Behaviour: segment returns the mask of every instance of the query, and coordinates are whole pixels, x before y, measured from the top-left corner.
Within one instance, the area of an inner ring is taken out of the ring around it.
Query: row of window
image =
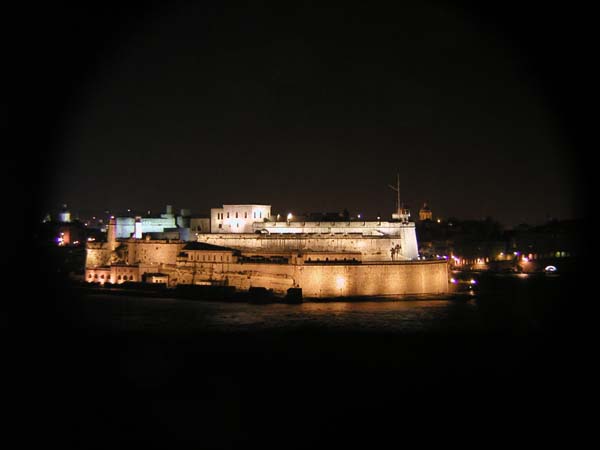
[[[257,213],[255,210],[253,213],[253,217],[254,219],[258,218],[262,218],[262,211],[258,211],[258,216],[257,218]],[[224,213],[217,213],[217,219],[220,220],[224,219]],[[244,211],[244,218],[247,219],[248,217],[248,213]],[[235,218],[239,218],[239,213],[235,211]],[[230,218],[230,214],[231,213],[227,212],[227,218]]]
[[[217,261],[217,256],[215,255],[202,255],[198,254],[194,255],[192,252],[190,255],[190,260],[194,261]],[[219,255],[219,260],[221,261],[225,261],[229,262],[230,260],[230,256],[228,255],[225,256],[225,260],[223,255]]]
[[[117,275],[117,280],[123,280],[127,281],[128,280],[133,281],[134,279],[133,275],[130,275],[128,278],[127,275],[122,275],[124,276],[119,275],[118,277]],[[88,276],[88,279],[92,279],[92,278],[96,279],[100,278],[101,279],[105,279],[105,275],[103,274],[100,275],[96,274],[92,275],[91,272]],[[106,278],[109,282],[111,279],[111,275],[107,275]]]

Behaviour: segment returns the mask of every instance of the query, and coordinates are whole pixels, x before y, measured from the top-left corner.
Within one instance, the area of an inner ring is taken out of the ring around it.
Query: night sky
[[[108,2],[88,7],[45,7],[31,25],[34,67],[28,89],[37,96],[36,120],[42,125],[34,133],[40,141],[40,201],[35,204],[43,213],[64,204],[79,215],[131,209],[160,213],[167,203],[202,215],[224,203],[268,203],[277,212],[342,211],[389,217],[395,206],[395,193],[388,188],[400,171],[402,200],[412,208],[413,218],[426,200],[436,216],[475,219],[491,216],[506,226],[579,217],[582,177],[573,110],[583,88],[577,84],[580,53],[574,20],[579,13],[545,5],[544,9],[507,2],[498,10],[422,2],[411,4],[339,3],[345,7],[324,7],[325,3],[249,2],[250,6],[225,2],[169,2],[171,6],[126,7]]]

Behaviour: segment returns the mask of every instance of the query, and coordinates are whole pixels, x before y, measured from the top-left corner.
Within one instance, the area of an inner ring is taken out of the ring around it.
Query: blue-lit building
[[[143,234],[154,234],[165,233],[171,236],[172,239],[190,240],[190,215],[188,210],[181,210],[179,215],[173,214],[171,205],[167,205],[165,213],[161,214],[160,217],[116,217],[116,238],[136,238],[141,239]]]

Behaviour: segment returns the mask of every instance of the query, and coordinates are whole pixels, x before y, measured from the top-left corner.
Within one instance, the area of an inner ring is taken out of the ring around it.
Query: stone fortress
[[[409,211],[399,207],[391,220],[364,221],[360,220],[312,221],[296,220],[290,213],[286,217],[272,216],[270,205],[254,204],[229,204],[211,210],[210,219],[186,217],[184,209],[178,217],[174,215],[170,206],[160,218],[112,218],[107,226],[107,242],[88,242],[87,248],[85,280],[89,282],[118,284],[128,282],[164,283],[171,287],[181,284],[202,285],[228,285],[244,291],[253,287],[263,287],[284,295],[289,288],[301,288],[305,298],[363,296],[385,296],[448,293],[448,270],[446,261],[419,261],[415,223],[410,221]]]

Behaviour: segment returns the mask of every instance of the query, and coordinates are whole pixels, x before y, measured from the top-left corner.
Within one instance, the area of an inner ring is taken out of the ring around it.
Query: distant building
[[[190,240],[190,212],[186,209],[182,209],[179,215],[173,214],[172,206],[167,204],[165,212],[158,217],[118,217],[115,219],[116,225],[116,238],[130,238],[141,239],[144,234],[152,233],[155,238],[161,238],[160,233],[168,233],[168,238],[165,234],[164,238]]]
[[[428,220],[432,220],[432,212],[426,202],[425,202],[422,207],[419,211],[419,220],[422,221]]]
[[[67,209],[67,205],[65,204],[64,203],[58,215],[58,222],[65,223],[70,223],[71,221],[71,214],[69,210]]]

